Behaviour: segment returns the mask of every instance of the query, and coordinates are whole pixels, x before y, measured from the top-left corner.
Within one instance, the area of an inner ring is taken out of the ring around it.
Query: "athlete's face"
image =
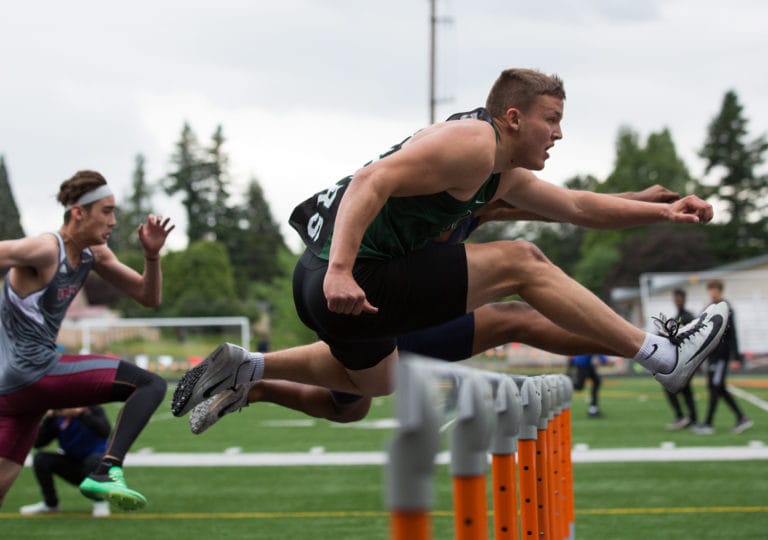
[[[562,133],[560,125],[563,115],[563,100],[553,96],[544,95],[538,97],[530,108],[525,112],[519,111],[517,120],[518,134],[514,160],[516,165],[532,170],[540,170],[544,168],[545,162],[549,157],[548,150],[553,147],[556,141],[562,138]]]
[[[710,286],[707,290],[710,296],[711,301],[714,303],[720,302],[723,299],[722,290],[715,286]]]
[[[89,245],[94,245],[106,243],[116,223],[115,210],[115,201],[114,196],[108,196],[93,203],[89,209],[83,209],[81,227],[83,231],[88,237],[89,241]]]

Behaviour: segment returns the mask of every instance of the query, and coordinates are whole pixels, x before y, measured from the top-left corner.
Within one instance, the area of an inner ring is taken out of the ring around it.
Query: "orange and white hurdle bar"
[[[454,537],[458,540],[488,540],[491,527],[495,539],[513,540],[535,538],[542,540],[573,540],[575,536],[570,420],[571,381],[566,375],[514,376],[485,371],[404,354],[398,366],[396,376],[396,413],[399,426],[390,444],[386,478],[386,500],[390,514],[390,539],[395,540],[428,540],[432,538],[431,512],[434,504],[434,474],[444,421],[451,425],[450,448],[450,468],[453,480]],[[486,483],[490,461],[492,483],[492,523],[490,527]]]

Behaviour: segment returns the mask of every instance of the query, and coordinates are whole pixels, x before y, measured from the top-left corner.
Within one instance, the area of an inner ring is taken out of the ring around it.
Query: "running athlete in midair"
[[[388,394],[393,390],[392,369],[398,358],[397,339],[404,334],[444,323],[516,293],[538,313],[565,331],[598,344],[599,348],[640,362],[671,392],[683,386],[723,333],[728,317],[726,306],[715,304],[674,335],[660,337],[633,326],[548,260],[533,244],[518,240],[476,244],[430,243],[473,213],[498,200],[546,219],[594,228],[622,228],[667,221],[678,223],[707,223],[713,218],[713,207],[692,194],[670,203],[652,203],[585,191],[568,190],[540,180],[530,171],[541,170],[561,132],[565,93],[561,79],[531,70],[504,70],[489,92],[485,107],[421,130],[351,176],[299,204],[290,220],[308,246],[294,271],[294,301],[301,320],[319,335],[320,343],[261,355],[224,344],[182,378],[174,394],[171,411],[179,417],[218,392],[260,379],[282,379],[368,397]]]

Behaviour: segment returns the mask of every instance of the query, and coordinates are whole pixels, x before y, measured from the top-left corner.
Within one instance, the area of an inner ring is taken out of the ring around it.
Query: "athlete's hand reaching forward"
[[[680,199],[679,193],[670,190],[658,184],[656,184],[638,192],[632,192],[619,196],[624,196],[627,198],[641,201],[669,203],[676,201]]]
[[[175,224],[169,226],[170,220],[167,216],[164,220],[162,216],[157,216],[150,214],[145,223],[138,225],[137,229],[139,240],[146,256],[157,257],[160,250],[163,246],[169,233],[175,228]]]
[[[669,211],[668,220],[673,222],[682,223],[708,223],[713,217],[713,209],[711,205],[694,195],[689,195],[679,200],[669,204]]]

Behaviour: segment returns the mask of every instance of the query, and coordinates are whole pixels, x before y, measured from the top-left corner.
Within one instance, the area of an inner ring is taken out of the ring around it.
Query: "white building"
[[[734,311],[738,339],[741,352],[749,356],[760,356],[768,354],[768,254],[699,272],[663,273],[648,273],[640,275],[640,288],[619,288],[612,291],[611,298],[615,308],[632,323],[650,331],[654,329],[651,317],[662,313],[671,316],[677,312],[672,300],[672,290],[679,288],[685,290],[687,297],[686,308],[694,314],[698,313],[710,303],[706,288],[707,281],[718,278],[724,283],[723,295]]]

